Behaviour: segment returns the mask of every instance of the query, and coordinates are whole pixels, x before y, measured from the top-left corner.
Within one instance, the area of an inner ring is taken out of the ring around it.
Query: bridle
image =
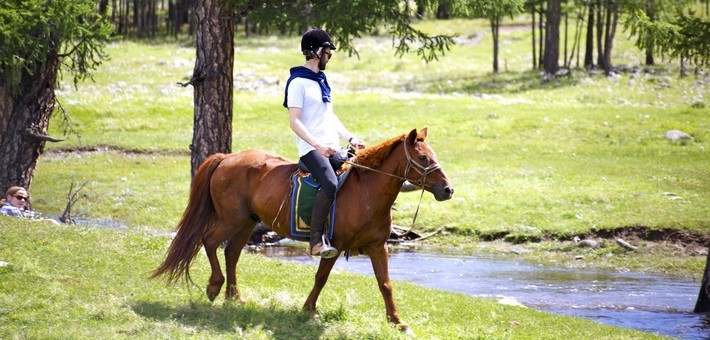
[[[410,171],[413,169],[421,175],[419,179],[414,184],[422,188],[418,205],[412,221],[412,229],[415,224],[424,194],[426,183],[426,176],[441,168],[441,165],[437,162],[425,167],[414,161],[410,155],[407,147],[408,141],[408,137],[405,137],[404,142],[404,151],[408,162],[404,172],[404,176],[400,176],[375,169],[366,166],[360,165],[355,162],[345,161],[346,164],[357,167],[376,172],[404,180],[409,181],[408,176]],[[354,158],[355,160],[357,159],[354,154],[350,153]]]
[[[423,166],[415,162],[410,155],[407,148],[407,137],[404,138],[404,151],[408,162],[403,176],[401,176],[358,164],[357,162],[357,158],[354,152],[348,151],[348,153],[354,161],[347,160],[341,161],[344,163],[359,168],[375,172],[403,180],[412,181],[406,177],[408,177],[410,170],[415,169],[421,176],[414,184],[424,189],[426,180],[426,176],[441,168],[440,163],[434,163],[426,167]]]
[[[404,175],[405,179],[408,177],[409,171],[413,169],[421,175],[419,179],[414,184],[423,188],[425,187],[426,176],[435,171],[441,168],[440,164],[436,162],[426,167],[423,166],[418,163],[414,162],[409,153],[407,149],[407,138],[405,138],[404,143],[404,149],[408,162],[407,166],[405,170]]]

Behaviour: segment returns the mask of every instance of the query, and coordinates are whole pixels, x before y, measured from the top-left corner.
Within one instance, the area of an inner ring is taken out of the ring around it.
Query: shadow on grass
[[[276,307],[265,307],[249,302],[243,304],[235,303],[226,303],[220,307],[206,302],[196,302],[186,305],[174,306],[162,302],[140,301],[130,305],[135,313],[149,319],[157,321],[169,321],[208,331],[238,335],[242,333],[265,331],[270,333],[276,339],[318,339],[322,334],[325,326],[320,322],[314,322],[303,312],[299,309],[284,309]]]

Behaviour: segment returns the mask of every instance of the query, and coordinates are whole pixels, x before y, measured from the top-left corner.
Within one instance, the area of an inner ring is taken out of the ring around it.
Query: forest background
[[[594,266],[700,277],[707,253],[710,163],[706,154],[710,123],[707,105],[708,79],[702,59],[681,59],[669,51],[656,50],[653,65],[648,65],[647,50],[638,48],[636,38],[620,26],[612,45],[610,73],[600,66],[595,43],[593,65],[584,68],[583,37],[573,50],[572,37],[582,37],[582,30],[568,30],[558,72],[545,72],[539,30],[534,34],[532,15],[505,16],[496,34],[490,19],[436,18],[432,10],[417,19],[414,6],[407,12],[415,29],[434,35],[450,36],[454,44],[440,50],[428,63],[415,53],[400,53],[384,25],[350,41],[357,54],[339,50],[327,72],[336,91],[338,113],[350,128],[372,144],[419,127],[429,126],[431,143],[456,188],[455,200],[441,204],[425,196],[415,230],[425,232],[442,231],[422,244],[462,252],[494,252],[535,261],[581,267]],[[44,126],[7,123],[3,127],[3,147],[17,135],[42,147],[26,149],[37,161],[35,170],[16,173],[29,175],[34,208],[49,217],[61,215],[63,208],[74,202],[71,217],[85,225],[114,227],[121,232],[31,226],[4,218],[0,221],[8,228],[2,239],[3,257],[12,265],[3,268],[3,284],[37,281],[39,296],[64,299],[54,307],[21,293],[20,285],[4,306],[21,306],[6,315],[31,325],[36,310],[47,316],[68,310],[114,333],[117,323],[133,332],[218,333],[230,329],[235,307],[227,306],[217,317],[217,328],[203,324],[208,307],[190,311],[180,308],[190,297],[151,303],[151,295],[166,293],[161,287],[109,270],[114,265],[126,272],[151,270],[162,254],[167,238],[150,236],[172,230],[185,206],[189,184],[196,105],[192,88],[179,85],[193,81],[196,61],[195,28],[186,20],[176,34],[167,37],[166,10],[182,2],[154,1],[110,2],[128,9],[124,35],[105,44],[104,49],[82,50],[83,43],[66,50],[109,55],[111,59],[98,59],[89,82],[71,83],[73,72],[82,68],[65,60],[60,86],[50,88],[58,100]],[[265,148],[294,159],[293,141],[280,105],[287,68],[303,62],[297,47],[301,32],[250,24],[246,14],[235,30],[233,96],[234,123],[230,123],[230,150]],[[486,307],[486,317],[474,326],[481,332],[534,336],[562,330],[509,328],[511,315],[497,307]],[[353,331],[370,320],[325,301],[331,322],[324,333],[338,334],[337,324],[354,323]],[[401,194],[396,206],[395,224],[409,226],[419,195]],[[154,6],[155,35],[138,33],[140,3]],[[284,301],[267,290],[247,292],[266,301],[266,308],[280,311]],[[8,106],[9,86],[3,86],[3,117],[23,117],[15,99]],[[47,327],[40,334],[56,334],[61,324],[77,334],[87,331],[46,316]],[[32,254],[41,250],[68,260],[42,265]],[[76,233],[104,247],[105,256],[99,256],[74,237]],[[707,22],[707,2],[687,2],[697,15]],[[236,307],[241,315],[260,315],[258,321],[281,313],[261,315],[260,308]],[[79,292],[86,291],[126,304],[103,304]],[[67,191],[72,183],[87,183],[72,203]],[[291,328],[309,332],[323,332],[286,317]],[[264,328],[251,328],[252,320],[237,320],[238,326],[263,336]],[[598,241],[599,247],[584,248],[574,243],[574,237]],[[494,35],[498,34],[499,70],[493,73]],[[99,284],[117,279],[131,288],[129,292]],[[670,130],[683,130],[689,137],[673,140],[668,138]],[[377,300],[366,302],[365,313],[379,313]],[[197,280],[206,275],[204,260],[195,264]],[[637,247],[636,252],[617,244],[614,238],[623,238]],[[160,309],[186,316],[187,321],[176,322]],[[570,334],[582,334],[590,325],[574,325]],[[17,92],[26,99],[36,87],[29,85]],[[431,334],[453,335],[432,323]],[[151,317],[162,326],[149,332]],[[84,297],[94,305],[82,305],[75,297]],[[10,78],[4,63],[2,81]],[[247,277],[264,277],[247,269]],[[672,26],[672,10],[664,23]],[[553,333],[550,337],[570,336],[566,333]],[[22,133],[7,134],[10,127]],[[619,13],[620,23],[629,14]],[[2,151],[4,161],[12,153]],[[298,309],[286,300],[286,308]]]

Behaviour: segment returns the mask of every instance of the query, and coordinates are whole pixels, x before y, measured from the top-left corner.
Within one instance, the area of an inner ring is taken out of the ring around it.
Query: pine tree
[[[91,71],[105,58],[103,48],[112,31],[112,27],[97,12],[97,3],[93,0],[58,1],[54,0],[8,0],[0,2],[0,55],[0,192],[4,192],[9,186],[20,185],[29,189],[38,158],[43,151],[45,143],[58,140],[47,135],[47,129],[54,110],[56,97],[54,90],[57,85],[58,73],[61,69],[73,75],[74,85],[89,76]]]

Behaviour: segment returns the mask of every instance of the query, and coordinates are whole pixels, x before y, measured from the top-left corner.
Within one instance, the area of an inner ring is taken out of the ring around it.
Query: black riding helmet
[[[301,49],[305,56],[309,51],[315,53],[322,47],[329,47],[333,50],[337,49],[336,48],[331,39],[329,35],[323,30],[319,28],[314,27],[305,32],[301,41]]]

